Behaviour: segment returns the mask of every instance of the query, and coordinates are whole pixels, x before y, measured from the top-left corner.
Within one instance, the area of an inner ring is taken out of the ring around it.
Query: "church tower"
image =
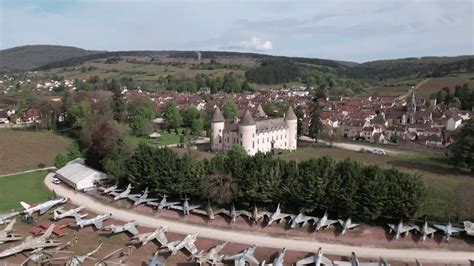
[[[416,112],[417,105],[416,104],[415,92],[413,88],[412,94],[411,101],[409,105],[408,106],[408,111],[415,112]]]

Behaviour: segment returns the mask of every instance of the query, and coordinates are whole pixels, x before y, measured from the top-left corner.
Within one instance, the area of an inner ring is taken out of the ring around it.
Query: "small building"
[[[451,131],[456,130],[462,123],[462,119],[459,115],[455,115],[451,117],[447,120],[446,129],[446,130]]]
[[[82,190],[92,188],[99,182],[107,178],[106,174],[86,166],[83,159],[77,159],[70,162],[66,165],[60,169],[56,171],[56,175],[59,179],[67,184],[77,190]]]

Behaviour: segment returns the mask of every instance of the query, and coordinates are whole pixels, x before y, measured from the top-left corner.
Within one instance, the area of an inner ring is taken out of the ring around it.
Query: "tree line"
[[[166,194],[176,198],[191,197],[194,202],[210,202],[216,205],[228,207],[234,203],[238,208],[251,209],[254,205],[271,210],[280,202],[284,211],[294,213],[301,211],[310,214],[327,209],[341,216],[349,216],[362,221],[373,220],[381,217],[408,218],[415,216],[424,199],[425,188],[420,177],[393,169],[386,170],[376,166],[366,166],[350,159],[338,162],[328,157],[322,157],[299,162],[293,161],[285,161],[270,154],[259,153],[252,157],[248,156],[240,146],[235,146],[225,154],[217,155],[211,159],[193,160],[188,156],[180,156],[168,148],[156,148],[142,143],[138,148],[121,159],[122,168],[118,171],[109,174],[123,185],[131,183],[139,190],[147,187],[157,194]]]
[[[443,104],[447,106],[456,107],[462,110],[471,110],[474,106],[474,90],[470,88],[467,83],[463,85],[456,85],[453,92],[449,87],[445,87],[432,95],[432,98],[437,100],[437,104]]]

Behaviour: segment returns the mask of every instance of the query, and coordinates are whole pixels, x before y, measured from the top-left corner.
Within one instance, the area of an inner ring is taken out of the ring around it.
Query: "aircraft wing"
[[[396,230],[396,225],[392,224],[387,224],[391,230],[395,232]]]
[[[233,255],[229,255],[224,257],[224,260],[239,260],[244,257],[244,253],[243,252]]]
[[[172,205],[168,207],[170,207],[170,208],[178,210],[183,211],[183,206],[179,205]]]
[[[159,202],[149,201],[151,202],[145,202],[145,204],[150,206],[157,207],[159,204]]]
[[[464,229],[459,228],[455,227],[451,227],[452,232],[456,233],[464,231]]]
[[[326,265],[333,265],[333,262],[331,260],[324,256],[321,257],[321,262]]]
[[[193,244],[195,243],[192,243],[188,241],[188,242],[185,243],[184,247],[192,254],[196,254],[198,251],[197,247]]]
[[[121,191],[113,191],[108,194],[111,195],[115,197],[121,194]]]
[[[400,228],[400,233],[408,232],[409,231],[415,228],[414,226],[408,225],[403,225],[401,229]]]
[[[356,227],[360,225],[361,224],[351,223],[348,228],[350,229]]]
[[[235,212],[238,214],[236,215],[243,215],[248,217],[252,217],[252,214],[250,212],[243,210]]]
[[[246,256],[245,255],[245,259],[255,264],[259,265],[259,261],[255,258],[254,254],[250,254]]]
[[[51,207],[44,207],[39,210],[40,215],[42,215],[47,212],[50,208]]]
[[[98,220],[94,222],[94,225],[97,229],[101,229],[103,225],[103,221],[102,220]]]
[[[162,245],[164,245],[168,243],[168,241],[164,233],[161,233],[156,236],[156,240]]]
[[[298,261],[297,261],[296,265],[301,265],[314,264],[315,262],[315,256],[317,255],[312,255],[314,256],[307,257]]]
[[[320,226],[326,226],[331,225],[338,222],[337,220],[333,220],[327,219],[325,223]]]
[[[130,228],[129,226],[126,230],[132,234],[133,236],[134,234],[134,236],[139,234],[139,233],[136,227],[132,226]]]
[[[192,209],[193,213],[196,213],[204,215],[208,215],[207,211],[205,210],[198,209],[194,209],[193,211]]]
[[[128,198],[129,199],[133,201],[137,201],[140,197],[141,196],[136,194],[132,194],[127,196]]]
[[[193,205],[189,206],[188,210],[190,211],[200,207],[200,205]]]

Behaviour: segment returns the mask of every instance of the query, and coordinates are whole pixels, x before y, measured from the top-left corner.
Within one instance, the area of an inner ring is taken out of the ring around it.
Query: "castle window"
[[[219,136],[219,143],[222,143],[222,138],[223,137]]]
[[[222,129],[219,129],[219,133],[223,132],[222,131]]]
[[[253,148],[255,148],[255,141],[253,141]]]

